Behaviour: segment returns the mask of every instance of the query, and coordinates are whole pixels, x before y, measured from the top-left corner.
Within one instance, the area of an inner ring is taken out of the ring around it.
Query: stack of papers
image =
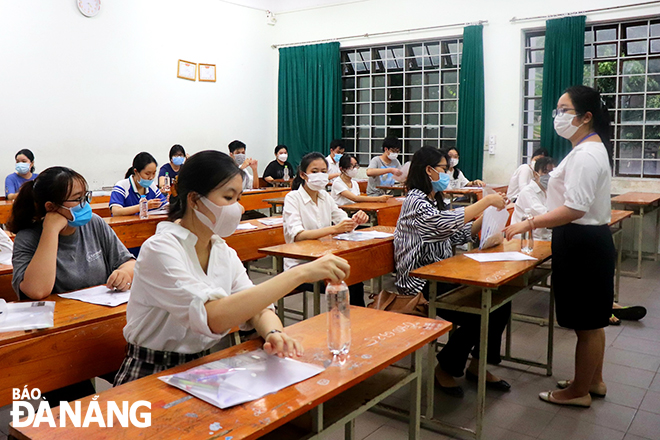
[[[468,253],[464,254],[465,256],[481,263],[485,262],[508,261],[535,261],[538,259],[531,256],[524,254],[520,252],[494,252],[490,253]]]
[[[113,307],[126,303],[129,299],[130,295],[130,290],[123,292],[117,292],[109,289],[105,286],[98,286],[90,288],[76,291],[64,294],[59,294],[60,297],[77,300],[88,303]]]
[[[283,224],[283,220],[282,216],[277,218],[271,218],[261,219],[258,221],[265,225],[270,226],[276,225]]]
[[[54,326],[54,315],[55,301],[50,301],[18,302],[6,303],[4,299],[0,299],[0,332],[18,331],[49,328]]]
[[[393,234],[377,231],[355,231],[353,232],[340,234],[335,236],[334,238],[339,240],[354,241],[364,241],[374,239],[379,239],[388,238],[393,236]]]
[[[257,229],[257,226],[253,225],[249,223],[241,223],[237,226],[236,230],[246,230]]]

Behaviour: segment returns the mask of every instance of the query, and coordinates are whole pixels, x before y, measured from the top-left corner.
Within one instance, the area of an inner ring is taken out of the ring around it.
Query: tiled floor
[[[554,374],[549,378],[534,368],[498,366],[491,370],[511,383],[512,389],[509,393],[489,392],[487,397],[484,440],[660,440],[660,262],[647,261],[643,264],[644,276],[641,280],[625,277],[621,278],[621,301],[622,305],[641,304],[648,308],[649,314],[641,322],[624,322],[622,326],[606,328],[607,342],[604,370],[608,393],[605,399],[595,399],[590,409],[567,408],[544,403],[538,399],[538,392],[555,388],[556,380],[572,378],[575,337],[573,332],[558,328],[555,333],[554,356]],[[460,380],[466,392],[463,400],[436,394],[436,417],[470,427],[474,427],[474,404],[476,397],[476,385]],[[358,418],[356,423],[357,439],[376,440],[407,439],[407,424],[378,414],[368,412]],[[513,355],[541,360],[545,355],[547,327],[514,321],[512,343]],[[547,295],[536,291],[520,296],[514,303],[514,311],[529,314],[539,314],[547,311]],[[0,408],[0,440],[5,440],[10,407]],[[390,399],[390,403],[405,406],[407,402],[407,390],[401,390]],[[452,437],[423,430],[421,438],[425,440],[444,440]],[[343,430],[329,434],[326,438],[334,440],[344,438]],[[252,273],[255,283],[265,279],[264,275]],[[292,305],[300,302],[300,294],[290,300]]]

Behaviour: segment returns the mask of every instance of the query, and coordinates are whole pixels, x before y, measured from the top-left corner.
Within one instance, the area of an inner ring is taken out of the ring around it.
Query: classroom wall
[[[168,160],[168,150],[174,143],[181,143],[189,153],[214,148],[227,152],[227,144],[234,139],[242,139],[248,146],[248,154],[258,158],[260,173],[273,156],[276,122],[276,94],[272,80],[276,73],[276,53],[270,47],[275,28],[267,25],[264,12],[212,0],[124,0],[102,1],[102,11],[94,18],[83,17],[73,0],[50,0],[29,3],[21,0],[0,0],[0,144],[0,179],[13,171],[15,153],[22,148],[30,148],[35,154],[38,171],[53,165],[66,165],[82,173],[94,189],[113,184],[123,177],[135,154],[141,151],[150,151],[161,165]],[[190,82],[176,77],[177,59],[217,65],[217,83]]]

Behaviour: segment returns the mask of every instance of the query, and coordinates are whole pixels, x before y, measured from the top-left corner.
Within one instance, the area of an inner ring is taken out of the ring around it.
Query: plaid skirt
[[[149,375],[154,374],[179,365],[198,359],[211,353],[210,349],[198,353],[188,354],[154,350],[132,344],[127,344],[126,356],[114,380],[114,387]]]

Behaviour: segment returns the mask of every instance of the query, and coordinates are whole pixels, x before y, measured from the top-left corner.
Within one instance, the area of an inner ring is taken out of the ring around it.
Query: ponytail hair
[[[606,105],[598,91],[590,87],[582,85],[578,85],[567,88],[565,92],[570,98],[577,114],[583,116],[589,111],[592,115],[592,127],[594,132],[596,132],[601,139],[607,151],[610,167],[613,167],[613,146],[611,140],[612,130],[611,132],[610,116]]]
[[[132,165],[127,171],[125,175],[126,179],[133,175],[135,171],[141,172],[147,166],[152,163],[157,164],[156,160],[150,153],[146,152],[141,152],[134,157]]]
[[[302,173],[305,173],[310,164],[315,160],[321,159],[325,162],[327,167],[327,162],[324,155],[318,152],[312,152],[307,154],[302,158],[295,177],[292,183],[292,190],[297,190],[301,186],[303,186],[305,181],[301,176]]]
[[[6,227],[13,233],[17,233],[21,230],[26,229],[43,220],[47,212],[45,205],[47,201],[60,206],[69,198],[75,182],[80,182],[87,192],[87,183],[83,176],[68,167],[49,167],[39,174],[37,178],[22,185],[12,207],[12,212]]]

